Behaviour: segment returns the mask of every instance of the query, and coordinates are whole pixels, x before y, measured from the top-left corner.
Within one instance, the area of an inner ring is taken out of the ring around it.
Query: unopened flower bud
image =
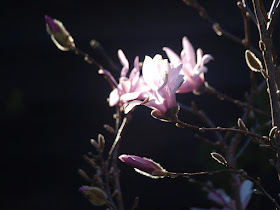
[[[107,204],[107,196],[104,191],[97,187],[84,186],[79,188],[79,191],[83,193],[88,200],[93,204],[97,206],[101,206],[105,204]]]
[[[68,51],[75,48],[75,46],[74,41],[72,37],[69,33],[65,28],[61,22],[46,15],[45,18],[46,23],[47,31],[51,37],[51,38],[54,43],[60,50],[64,51]]]
[[[132,155],[122,155],[118,158],[123,162],[134,168],[136,172],[140,173],[143,175],[153,178],[164,178],[166,175],[167,177],[168,172],[160,166],[161,165],[157,163],[150,159],[140,157]]]
[[[99,149],[99,145],[96,140],[92,139],[91,138],[90,143],[98,150]]]
[[[100,152],[104,152],[103,151],[105,144],[105,139],[103,135],[101,134],[99,134],[98,137],[98,143]]]

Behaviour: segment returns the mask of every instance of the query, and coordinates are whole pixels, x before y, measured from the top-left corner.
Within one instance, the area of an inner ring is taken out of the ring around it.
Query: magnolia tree
[[[280,120],[279,93],[280,77],[280,69],[277,63],[277,56],[273,42],[273,35],[276,19],[280,9],[278,0],[273,0],[267,12],[261,0],[251,0],[248,5],[246,0],[238,1],[237,5],[240,9],[244,22],[244,39],[239,38],[227,32],[207,14],[205,9],[196,0],[182,0],[185,4],[198,11],[199,15],[212,25],[213,29],[218,36],[223,36],[244,47],[244,58],[250,70],[250,90],[243,101],[235,99],[218,91],[207,83],[204,76],[207,71],[207,63],[215,62],[210,54],[204,54],[201,48],[195,50],[187,37],[182,37],[182,52],[175,52],[167,47],[163,47],[164,56],[169,59],[163,59],[162,54],[146,55],[142,62],[135,56],[133,67],[129,66],[129,62],[122,50],[118,50],[118,57],[122,66],[119,78],[114,78],[110,72],[113,69],[106,69],[89,55],[77,48],[72,37],[60,21],[47,16],[45,18],[48,32],[55,45],[62,51],[70,51],[82,56],[90,64],[96,65],[99,69],[99,74],[103,75],[112,89],[108,99],[109,106],[116,107],[116,113],[114,114],[115,126],[105,125],[106,130],[114,134],[115,138],[111,145],[107,144],[103,135],[99,134],[96,140],[92,139],[91,143],[95,148],[95,153],[84,155],[84,159],[94,168],[94,175],[89,175],[83,170],[79,168],[79,173],[89,184],[79,188],[80,192],[95,206],[105,206],[109,209],[125,209],[121,187],[119,166],[124,163],[134,168],[136,172],[154,179],[163,178],[174,178],[181,177],[203,189],[207,193],[207,197],[217,208],[226,209],[246,209],[253,194],[259,194],[266,198],[276,209],[280,209],[278,195],[269,191],[272,186],[263,186],[260,177],[251,175],[246,172],[246,168],[241,169],[238,163],[238,159],[244,152],[249,143],[257,145],[272,153],[274,157],[264,162],[273,166],[275,170],[270,176],[280,177]],[[145,106],[151,109],[151,116],[157,120],[176,125],[180,129],[192,129],[198,133],[197,137],[211,146],[212,151],[209,155],[209,159],[213,158],[222,168],[218,170],[179,173],[170,171],[151,159],[130,154],[120,154],[119,149],[123,131],[132,118],[133,112],[139,106]],[[191,94],[191,92],[198,95],[208,93],[222,100],[226,100],[235,104],[243,109],[243,113],[232,127],[217,127],[207,114],[197,108],[195,104],[190,102],[180,103],[176,100],[177,94]],[[192,113],[204,123],[203,127],[192,124],[187,120],[181,119],[179,113],[180,109]],[[217,174],[223,175],[230,180],[228,186],[223,189],[215,186],[209,179]],[[256,102],[263,90],[268,94],[270,111],[257,106]],[[258,48],[253,47],[250,37],[249,22],[254,24],[259,34]],[[140,198],[136,197],[130,209],[136,209]],[[95,42],[90,43],[99,50],[103,52],[103,48]],[[211,132],[215,138],[208,139],[202,135]],[[200,176],[208,177],[209,181],[201,181]],[[108,153],[104,151],[105,146],[110,147]],[[111,60],[103,53],[108,62]],[[263,78],[257,80],[257,76]]]

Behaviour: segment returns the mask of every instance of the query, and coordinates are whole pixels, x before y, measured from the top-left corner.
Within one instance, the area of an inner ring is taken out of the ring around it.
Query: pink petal
[[[210,54],[206,54],[202,57],[203,63],[202,61],[203,65],[204,65],[208,63],[209,61],[214,59]]]
[[[167,55],[169,60],[170,60],[170,64],[171,63],[175,66],[176,66],[182,63],[182,62],[179,56],[173,51],[169,48],[165,47],[163,49]]]
[[[188,63],[193,66],[196,64],[195,57],[195,53],[194,49],[192,45],[187,38],[188,37],[183,37],[182,41],[183,49],[181,53],[181,56],[183,64],[187,64]]]
[[[139,92],[135,92],[127,93],[123,94],[120,98],[120,100],[127,101],[131,101],[136,99],[144,92],[140,91],[137,91]]]
[[[120,80],[120,84],[122,92],[123,93],[121,94],[130,92],[131,88],[131,82],[128,78],[124,77],[121,77]]]
[[[200,65],[204,63],[202,61],[203,53],[202,49],[198,48],[197,51],[197,65]]]
[[[138,100],[134,100],[130,102],[127,104],[128,105],[124,107],[124,113],[126,114],[130,112],[134,107],[142,104],[142,101]]]
[[[151,57],[147,56],[146,55],[143,63],[142,74],[143,72],[143,77],[148,86],[149,86],[153,89],[156,90],[160,87],[161,87],[164,82],[165,74],[165,72],[168,72],[168,64],[167,60],[163,61],[160,55],[156,55],[153,59]]]
[[[182,64],[181,64],[174,68],[171,68],[169,72],[168,73],[168,85],[172,92],[175,93],[180,86],[184,81],[184,76],[180,74],[179,74],[182,68]]]
[[[122,50],[118,50],[118,56],[121,63],[123,67],[121,73],[121,77],[125,77],[129,69],[129,63],[125,55]]]
[[[119,90],[116,88],[112,91],[111,92],[109,96],[109,104],[111,107],[116,105],[118,103],[120,98],[119,94]]]

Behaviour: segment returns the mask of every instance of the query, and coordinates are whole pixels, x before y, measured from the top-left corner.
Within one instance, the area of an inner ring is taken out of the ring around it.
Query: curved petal
[[[130,102],[127,104],[128,105],[124,107],[124,113],[126,114],[130,112],[134,107],[142,104],[142,101],[139,100],[135,100]]]
[[[196,89],[196,85],[194,83],[192,79],[188,78],[187,79],[188,80],[184,80],[186,81],[180,86],[176,92],[177,93],[186,93],[191,92]],[[186,79],[186,76],[185,78]]]
[[[136,99],[144,92],[140,91],[137,91],[139,92],[135,92],[127,93],[123,94],[120,98],[120,100],[125,101],[131,101]]]
[[[174,51],[167,47],[164,47],[163,50],[167,55],[170,62],[172,64],[175,66],[180,65],[178,64],[182,63],[181,59],[180,58]]]
[[[187,64],[188,63],[193,66],[196,64],[195,57],[195,53],[194,49],[192,45],[187,38],[188,37],[183,37],[182,41],[183,49],[181,53],[181,57],[183,64]]]
[[[199,65],[203,64],[202,61],[203,53],[202,49],[198,48],[196,54],[197,52],[197,65]]]
[[[118,56],[121,63],[123,67],[121,73],[121,77],[125,77],[129,69],[129,63],[125,55],[122,50],[118,50]]]
[[[120,97],[119,96],[119,91],[116,87],[113,91],[112,90],[109,96],[109,106],[111,106],[111,107],[116,105],[119,101]]]
[[[166,71],[167,73],[170,67],[167,60],[162,60],[162,58],[160,55],[156,55],[153,59],[151,57],[147,56],[145,56],[145,59],[144,59],[142,71],[144,80],[147,84],[149,86],[154,90],[156,90],[160,87],[161,87],[164,82],[165,74]]]
[[[175,93],[179,87],[183,82],[185,80],[183,79],[184,77],[183,75],[179,74],[182,68],[182,64],[181,64],[174,68],[171,68],[169,72],[168,73],[168,85],[171,90]],[[174,90],[175,88],[176,90]]]
[[[203,65],[207,64],[209,61],[214,59],[213,56],[209,55],[211,54],[206,54],[202,57],[202,61]]]

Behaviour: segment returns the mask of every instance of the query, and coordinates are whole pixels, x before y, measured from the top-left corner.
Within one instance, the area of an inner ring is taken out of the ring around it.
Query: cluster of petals
[[[114,106],[119,103],[119,105],[124,107],[128,104],[127,103],[124,99],[120,99],[122,95],[129,93],[137,99],[142,99],[143,97],[142,95],[145,91],[147,87],[144,82],[142,76],[140,76],[139,57],[136,57],[134,61],[134,67],[131,71],[128,78],[126,76],[129,70],[129,63],[127,59],[122,50],[118,50],[118,56],[121,63],[123,67],[120,74],[119,83],[117,83],[113,76],[112,76],[110,72],[104,69],[100,69],[99,72],[100,74],[104,74],[109,77],[115,87],[112,91],[109,96],[109,104],[110,106]]]
[[[220,205],[223,206],[223,209],[226,210],[236,209],[236,205],[234,200],[228,195],[226,193],[224,190],[219,188],[220,189],[215,189],[211,192],[208,193],[208,199],[211,200]],[[239,193],[241,201],[242,209],[245,210],[247,207],[249,203],[252,196],[253,191],[252,186],[253,188],[253,184],[252,182],[248,180],[244,180],[240,185]],[[191,210],[206,210],[215,209],[213,208],[207,209],[199,208],[191,208]]]
[[[125,110],[126,113],[130,111],[134,106],[142,104],[156,111],[158,115],[164,116],[167,110],[172,107],[176,106],[176,92],[180,86],[184,82],[183,77],[180,73],[182,67],[182,63],[175,67],[169,63],[167,59],[162,59],[162,56],[157,54],[152,58],[148,56],[145,57],[142,70],[143,78],[148,90],[142,95],[145,97],[145,101],[140,100],[136,100],[135,95],[131,94],[125,94],[120,98],[130,102]]]
[[[169,48],[168,47],[164,47],[163,49],[166,53],[171,63],[175,66],[180,64],[184,64],[183,65],[181,72],[184,76],[184,82],[177,91],[177,93],[185,93],[195,91],[204,83],[205,79],[204,80],[204,75],[207,71],[207,67],[203,66],[206,64],[211,60],[214,58],[209,54],[207,54],[203,55],[203,51],[199,48],[196,53],[196,55],[192,45],[186,37],[183,37],[182,41],[183,49],[181,52],[181,56],[180,57],[173,51]]]
[[[109,71],[103,69],[99,70],[99,74],[106,74],[110,79],[116,88],[110,93],[109,100],[109,105],[112,106],[118,104],[124,108],[124,112],[127,113],[133,109],[136,105],[145,105],[153,110],[153,116],[159,116],[159,118],[163,119],[167,116],[165,112],[172,110],[172,115],[177,114],[178,108],[176,104],[176,93],[185,93],[195,91],[204,83],[204,73],[207,72],[207,67],[203,66],[214,58],[208,54],[204,55],[201,49],[197,50],[196,55],[193,47],[185,36],[182,40],[183,49],[180,57],[169,48],[165,47],[163,49],[167,54],[169,61],[158,54],[153,57],[147,56],[145,57],[142,68],[142,77],[140,74],[139,57],[136,57],[134,61],[134,67],[131,71],[129,77],[126,76],[129,70],[129,63],[123,52],[119,49],[118,56],[123,67],[121,73],[118,84],[112,76]]]

